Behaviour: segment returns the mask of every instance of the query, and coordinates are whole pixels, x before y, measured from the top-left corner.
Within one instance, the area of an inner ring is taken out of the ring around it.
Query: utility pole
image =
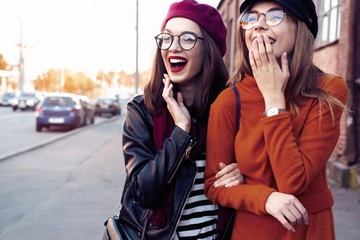
[[[136,0],[136,29],[135,27],[136,31],[136,63],[135,80],[135,94],[138,94],[139,76],[138,67],[138,33],[139,29],[138,28],[138,0]]]
[[[20,28],[20,43],[18,44],[19,48],[19,67],[18,65],[19,73],[19,84],[18,88],[20,92],[23,92],[24,88],[24,78],[25,74],[24,63],[24,47],[25,47],[23,43],[23,38],[22,33],[23,35],[23,28],[22,21],[21,19]]]

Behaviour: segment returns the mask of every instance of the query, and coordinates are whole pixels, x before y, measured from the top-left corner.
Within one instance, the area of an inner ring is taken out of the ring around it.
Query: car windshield
[[[44,101],[43,105],[48,106],[70,106],[74,105],[74,101],[69,97],[59,97],[56,96],[52,97],[47,97]]]
[[[37,96],[34,94],[36,93],[22,93],[21,92],[20,97],[25,97],[29,98]]]
[[[15,94],[14,93],[10,93],[6,92],[7,93],[4,93],[3,97],[15,97]]]

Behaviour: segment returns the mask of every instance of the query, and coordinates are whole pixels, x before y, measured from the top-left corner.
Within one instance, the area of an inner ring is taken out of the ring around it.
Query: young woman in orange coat
[[[340,118],[346,106],[348,91],[344,80],[340,77],[324,73],[312,63],[313,48],[318,29],[315,6],[311,0],[273,0],[269,1],[245,0],[240,7],[240,17],[238,29],[239,67],[230,82],[235,85],[240,94],[241,114],[239,131],[236,132],[236,99],[232,88],[227,88],[221,93],[211,107],[207,139],[207,162],[205,172],[205,193],[212,202],[237,209],[232,235],[232,239],[280,240],[285,239],[335,239],[334,222],[332,208],[334,201],[326,180],[326,164],[338,140],[340,129]],[[235,160],[245,178],[245,184],[231,187],[217,187],[216,175],[220,162],[227,164]]]

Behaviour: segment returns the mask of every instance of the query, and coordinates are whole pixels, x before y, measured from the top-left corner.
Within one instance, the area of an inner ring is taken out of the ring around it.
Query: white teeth
[[[179,63],[186,62],[186,60],[180,59],[170,59],[170,63]]]
[[[277,41],[269,37],[269,40],[271,44],[273,44]],[[261,36],[257,36],[255,37],[254,37],[252,41],[253,41]]]

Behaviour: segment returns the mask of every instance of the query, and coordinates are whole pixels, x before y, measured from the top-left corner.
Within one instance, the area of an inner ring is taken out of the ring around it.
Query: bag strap
[[[236,121],[237,125],[236,126],[236,131],[238,131],[240,127],[240,122],[241,110],[240,99],[240,95],[238,89],[234,86],[236,85],[233,85],[231,86],[235,94],[236,100]]]
[[[221,220],[221,223],[222,224],[218,225],[218,238],[216,239],[223,240],[227,240],[231,239],[231,237],[233,226],[235,215],[235,210],[236,209],[219,206],[219,215],[221,214],[223,215],[222,219],[224,219],[224,221]],[[236,132],[239,130],[240,126],[240,117],[241,113],[240,96],[238,89],[233,85],[231,86],[234,92],[236,99]],[[219,226],[222,228],[220,229],[219,230]]]

